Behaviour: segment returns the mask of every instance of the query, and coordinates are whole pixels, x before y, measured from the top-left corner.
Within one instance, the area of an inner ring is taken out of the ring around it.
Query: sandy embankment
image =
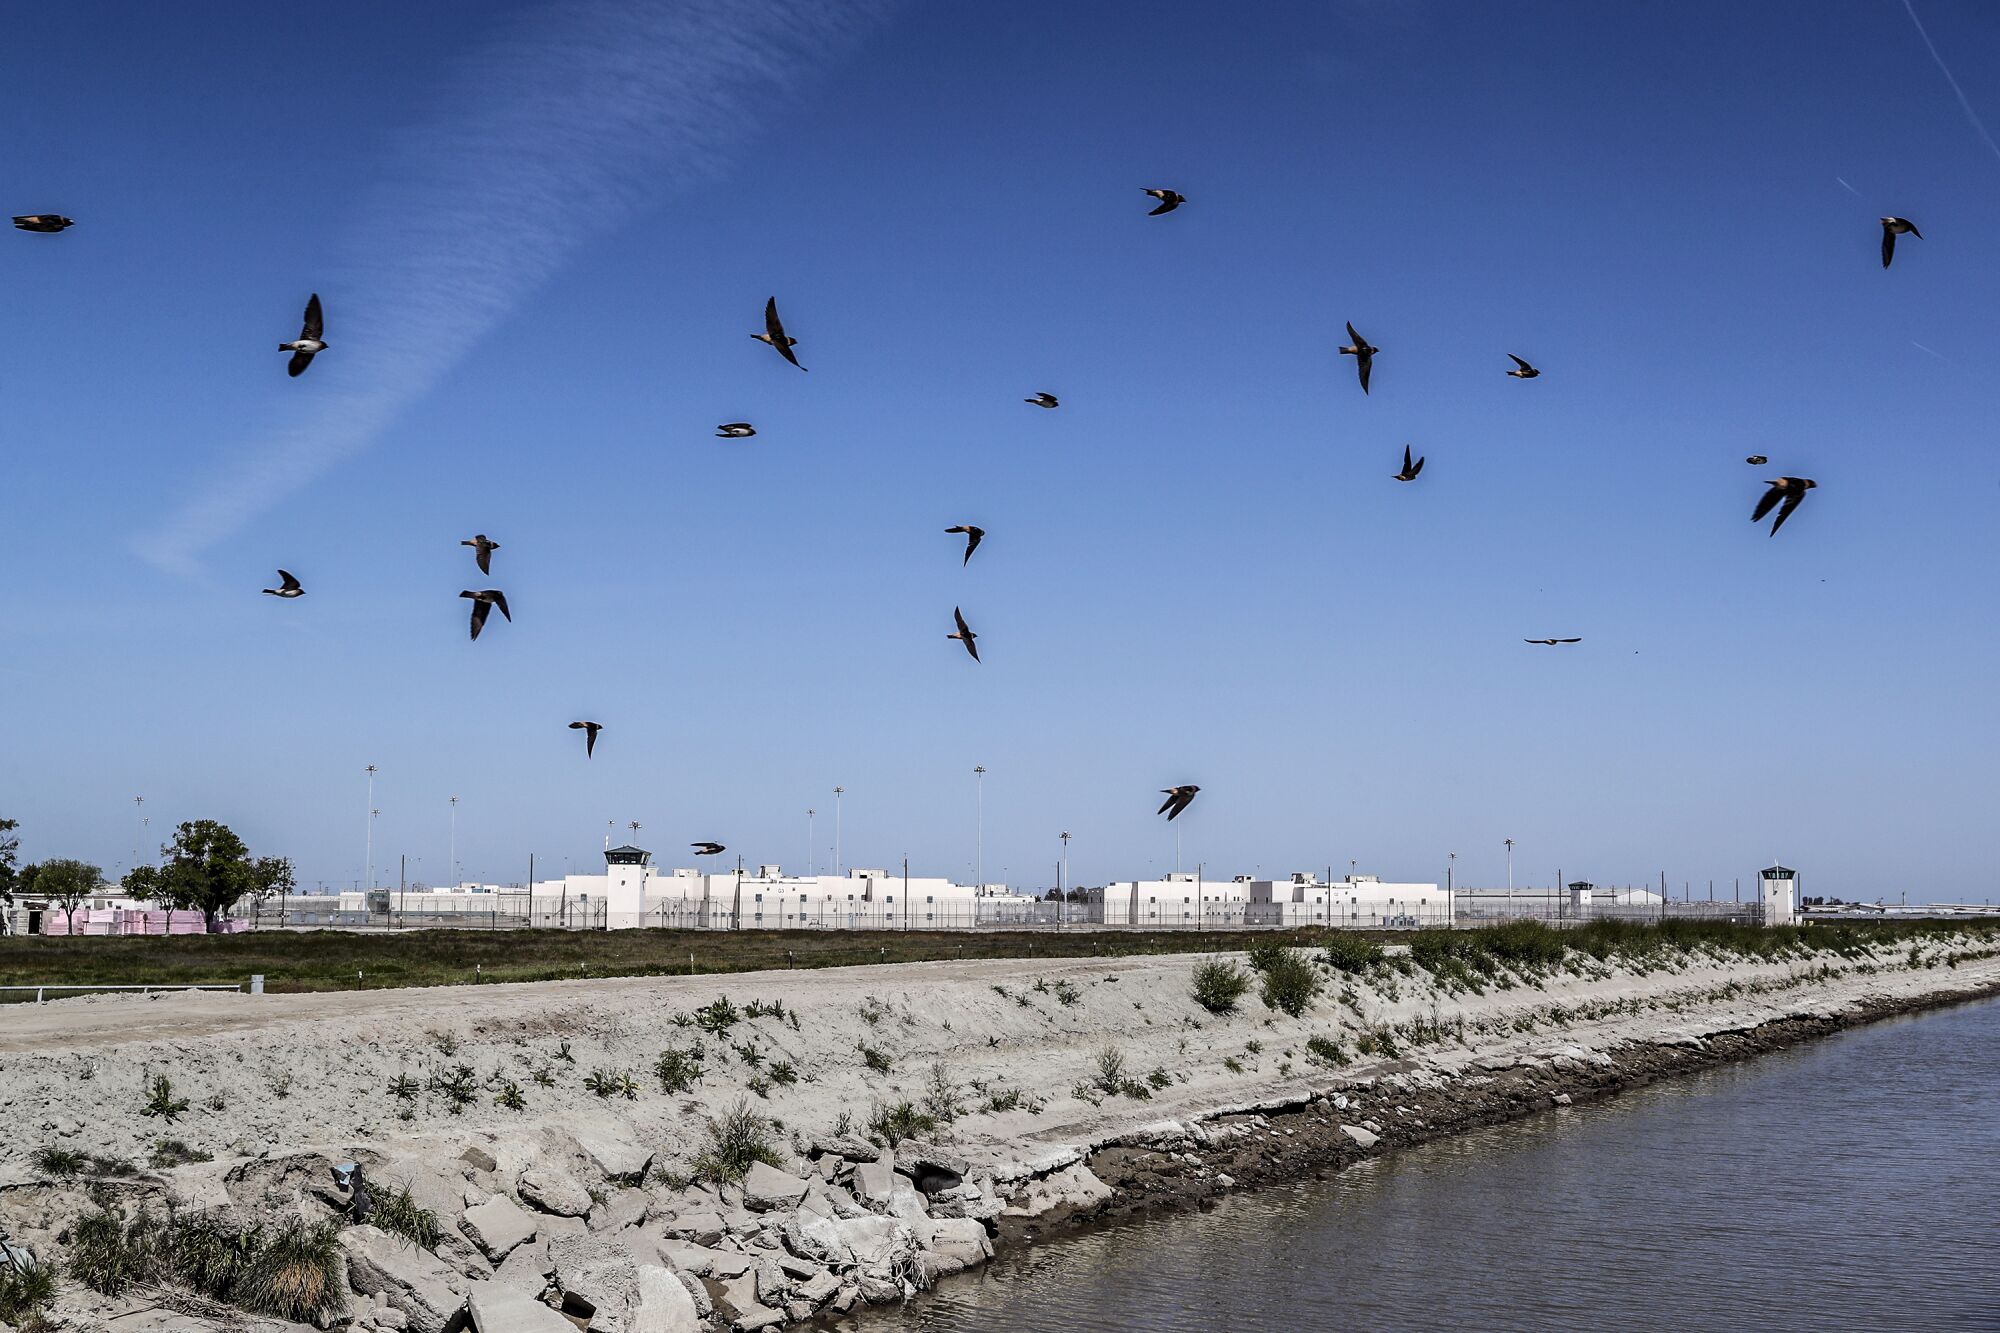
[[[1192,957],[906,964],[888,967],[315,995],[106,997],[0,1010],[0,1108],[14,1127],[0,1174],[0,1223],[45,1254],[62,1254],[57,1232],[89,1207],[79,1182],[45,1182],[25,1159],[36,1146],[57,1144],[143,1164],[165,1136],[215,1155],[214,1161],[143,1173],[116,1193],[266,1216],[326,1216],[328,1163],[360,1159],[375,1182],[410,1185],[447,1232],[434,1257],[357,1228],[345,1240],[358,1328],[541,1328],[532,1301],[563,1303],[597,1329],[760,1327],[885,1298],[986,1257],[993,1236],[1162,1196],[1213,1193],[1285,1156],[1256,1142],[1301,1134],[1264,1125],[1250,1112],[1309,1107],[1324,1158],[1354,1156],[1471,1120],[1489,1120],[1708,1058],[1755,1049],[1740,1033],[1802,1035],[1861,1014],[2000,987],[2000,939],[1939,936],[1912,966],[1908,948],[1760,965],[1705,959],[1643,975],[1602,965],[1475,994],[1442,992],[1423,972],[1337,979],[1302,1018],[1285,1017],[1248,995],[1234,1015],[1212,1016],[1191,999]],[[776,1122],[785,1171],[754,1174],[748,1192],[686,1186],[709,1116],[741,1098]],[[874,1109],[931,1102],[941,1077],[961,1115],[880,1159],[866,1137]],[[69,1286],[57,1310],[81,1327],[204,1328],[135,1297],[110,1302]],[[787,1016],[741,1019],[717,1036],[674,1021],[721,997],[783,1003]],[[705,1046],[702,1080],[686,1093],[664,1093],[652,1070],[661,1051]],[[439,1090],[400,1098],[389,1089],[401,1076],[430,1086],[463,1065],[478,1093],[457,1115]],[[191,1106],[172,1126],[141,1114],[149,1080],[164,1073]],[[584,1083],[595,1072],[632,1074],[637,1096],[596,1096]],[[1123,1057],[1123,1093],[1094,1089],[1107,1049]],[[1315,1060],[1307,1042],[1338,1042],[1345,1066]],[[524,1110],[495,1102],[506,1082],[520,1090]]]

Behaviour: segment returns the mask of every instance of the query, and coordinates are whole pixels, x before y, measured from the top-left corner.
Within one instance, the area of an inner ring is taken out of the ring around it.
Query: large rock
[[[1374,1147],[1379,1141],[1379,1135],[1364,1127],[1342,1124],[1340,1128],[1342,1133],[1348,1137],[1361,1148],[1366,1149]]]
[[[746,1206],[754,1210],[766,1210],[796,1206],[805,1193],[808,1182],[758,1161],[750,1166],[743,1183],[743,1193]]]
[[[893,1182],[887,1208],[890,1215],[914,1222],[928,1216],[928,1201],[905,1176],[898,1174],[893,1177]]]
[[[887,1205],[897,1178],[891,1158],[884,1156],[875,1160],[862,1162],[855,1166],[853,1184],[854,1194],[865,1203]]]
[[[499,1263],[516,1247],[534,1238],[537,1230],[537,1219],[509,1199],[497,1197],[464,1211],[459,1227],[492,1262]]]
[[[720,1239],[727,1227],[720,1213],[712,1211],[677,1215],[665,1228],[670,1236],[686,1238],[704,1244],[708,1244]]]
[[[343,1230],[338,1240],[347,1261],[350,1286],[359,1294],[378,1297],[407,1316],[410,1333],[443,1333],[464,1304],[464,1279],[432,1254],[367,1224]]]
[[[628,1328],[629,1313],[638,1303],[638,1268],[629,1246],[601,1235],[585,1235],[552,1237],[548,1246],[556,1283],[565,1296],[565,1306],[580,1313],[584,1306],[591,1312],[589,1328],[607,1333],[619,1333]]]
[[[642,1180],[653,1156],[651,1152],[632,1140],[603,1129],[573,1129],[572,1135],[587,1157],[606,1178],[636,1182]]]
[[[539,1297],[546,1287],[553,1269],[546,1242],[536,1241],[515,1248],[495,1269],[491,1281],[523,1292],[531,1297]]]
[[[638,1298],[626,1326],[627,1333],[698,1333],[701,1321],[693,1295],[674,1273],[659,1265],[640,1265],[638,1269]]]
[[[824,1304],[840,1291],[841,1281],[829,1270],[821,1269],[817,1274],[796,1285],[795,1290],[796,1297],[816,1307]]]
[[[830,1155],[854,1162],[864,1162],[874,1160],[880,1151],[877,1147],[858,1135],[834,1135],[817,1138],[812,1143],[813,1155]]]
[[[551,1308],[511,1287],[489,1282],[475,1283],[468,1296],[467,1303],[473,1328],[479,1333],[576,1333],[576,1326]]]
[[[593,1231],[617,1231],[640,1224],[648,1213],[649,1199],[643,1191],[629,1188],[617,1191],[605,1203],[594,1205],[586,1219],[589,1229]]]
[[[922,1257],[927,1275],[932,1278],[962,1271],[985,1261],[992,1256],[992,1248],[983,1223],[969,1218],[943,1218],[930,1221]]]
[[[783,1323],[785,1312],[763,1305],[757,1298],[755,1275],[747,1275],[723,1282],[710,1281],[709,1288],[713,1298],[716,1312],[735,1331],[746,1333]]]
[[[1088,1210],[1108,1199],[1112,1192],[1087,1166],[1077,1163],[1030,1182],[1026,1186],[1020,1203],[1004,1208],[1001,1215],[1012,1217],[1036,1217],[1062,1207],[1078,1211]]]
[[[542,1164],[525,1171],[519,1179],[517,1189],[523,1201],[544,1212],[566,1217],[585,1218],[593,1205],[593,1201],[584,1186],[568,1173]]]

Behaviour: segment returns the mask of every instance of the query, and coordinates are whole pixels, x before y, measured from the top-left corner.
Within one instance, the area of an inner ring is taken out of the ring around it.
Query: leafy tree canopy
[[[125,888],[132,897],[153,901],[165,907],[195,909],[213,918],[247,895],[269,892],[265,885],[278,873],[272,866],[284,858],[251,859],[243,840],[225,825],[211,819],[180,823],[173,840],[161,847],[162,865],[157,868],[138,867],[125,879]]]
[[[76,859],[57,858],[38,864],[32,891],[47,898],[64,911],[74,925],[74,912],[83,900],[99,890],[104,881],[101,869],[97,866]]]

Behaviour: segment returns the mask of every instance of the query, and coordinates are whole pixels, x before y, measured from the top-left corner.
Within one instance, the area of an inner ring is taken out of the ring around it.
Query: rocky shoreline
[[[1220,1013],[1194,1001],[1195,958],[1084,959],[1045,964],[915,964],[800,974],[539,984],[333,997],[125,997],[0,1016],[0,1106],[29,1127],[0,1168],[0,1224],[12,1241],[71,1266],[47,1316],[53,1326],[157,1333],[345,1327],[360,1333],[691,1333],[826,1324],[866,1304],[900,1301],[1009,1247],[1154,1208],[1198,1207],[1225,1192],[1337,1169],[1365,1157],[1789,1045],[1892,1014],[2000,991],[2000,938],[1942,934],[1929,941],[1745,959],[1696,953],[1630,964],[1580,958],[1466,979],[1392,958],[1339,972],[1321,960],[1322,992],[1294,1015],[1250,998]],[[325,1229],[328,1298],[307,1323],[216,1300],[156,1266],[112,1294],[79,1269],[80,1233],[92,1213],[133,1230],[176,1218],[259,1238]],[[335,1168],[357,1163],[379,1210],[363,1221]],[[156,1118],[144,1094],[170,1071],[180,1118]],[[784,1001],[731,1002],[758,984],[784,985]],[[77,1167],[53,1170],[51,1149],[88,1146]]]

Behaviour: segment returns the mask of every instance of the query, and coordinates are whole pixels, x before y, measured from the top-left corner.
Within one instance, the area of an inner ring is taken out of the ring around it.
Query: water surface
[[[1021,1248],[905,1307],[859,1317],[860,1333],[1067,1333],[1225,1330],[1704,1329],[2000,1329],[2000,1000],[1875,1024],[1770,1057],[1406,1151],[1330,1178],[1233,1197],[1209,1212],[1166,1215]]]

